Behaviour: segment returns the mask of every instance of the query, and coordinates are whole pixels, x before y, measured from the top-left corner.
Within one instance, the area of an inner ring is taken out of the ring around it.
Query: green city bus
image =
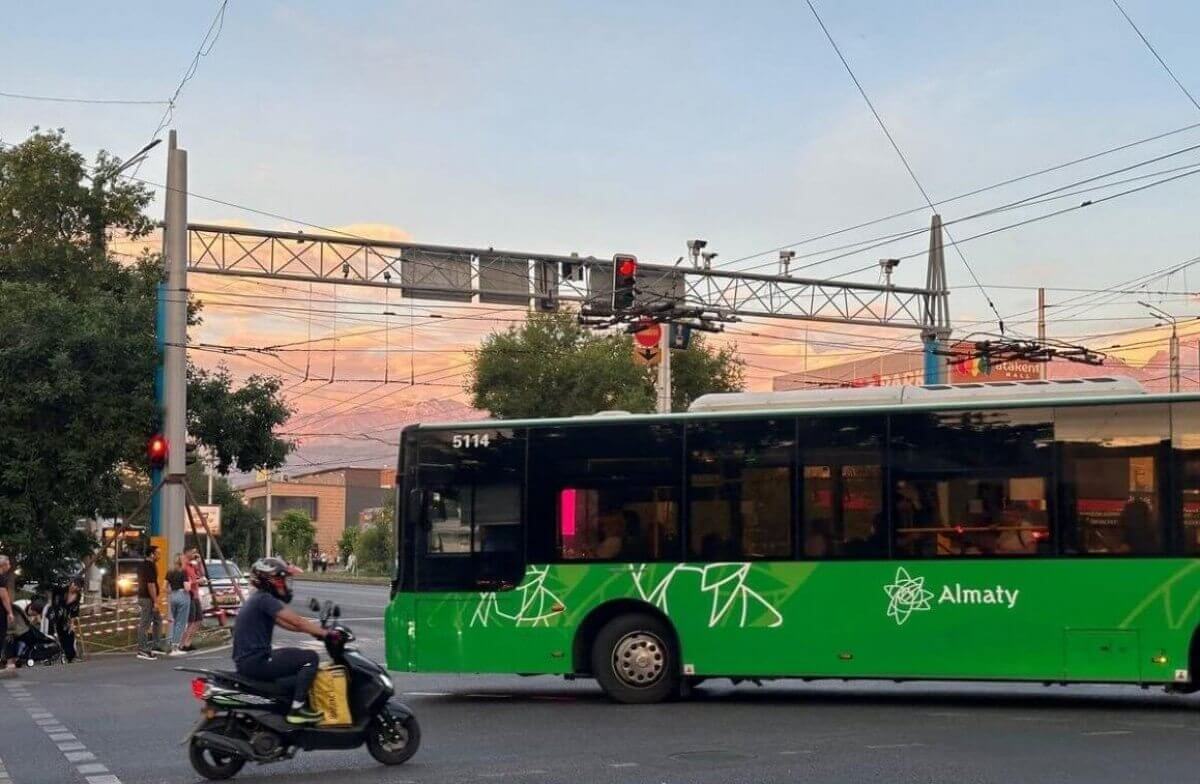
[[[397,488],[397,570],[385,625],[389,668],[414,672],[545,674],[594,678],[613,699],[637,704],[678,696],[705,678],[949,679],[1156,684],[1184,693],[1200,687],[1200,394],[1150,395],[1132,380],[1102,378],[704,396],[686,414],[634,415],[617,412],[571,418],[415,425],[402,432]]]

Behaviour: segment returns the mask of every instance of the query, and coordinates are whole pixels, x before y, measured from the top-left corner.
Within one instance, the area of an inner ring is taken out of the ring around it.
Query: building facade
[[[359,527],[366,511],[390,506],[393,500],[395,471],[389,468],[361,468],[341,467],[300,474],[251,484],[240,488],[244,499],[253,508],[265,512],[269,485],[271,501],[271,518],[273,522],[286,512],[295,509],[305,512],[315,524],[317,546],[332,557],[336,552],[338,541],[347,527]]]

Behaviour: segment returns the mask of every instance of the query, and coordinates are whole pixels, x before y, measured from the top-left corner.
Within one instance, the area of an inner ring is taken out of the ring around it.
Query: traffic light
[[[638,266],[638,262],[635,256],[624,254],[616,254],[613,258],[612,308],[614,312],[620,312],[628,310],[633,307],[635,299],[635,289]]]
[[[164,436],[160,433],[152,436],[147,445],[147,454],[151,467],[160,469],[164,467],[167,461],[168,455],[168,445]]]

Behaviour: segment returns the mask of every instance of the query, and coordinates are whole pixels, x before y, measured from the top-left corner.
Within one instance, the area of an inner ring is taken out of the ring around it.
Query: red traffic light
[[[635,305],[635,292],[638,263],[636,257],[628,254],[616,254],[613,258],[612,307],[614,312],[625,312]]]
[[[147,445],[147,455],[152,466],[159,467],[163,466],[167,460],[168,452],[168,445],[164,436],[160,434],[156,434],[150,440]]]

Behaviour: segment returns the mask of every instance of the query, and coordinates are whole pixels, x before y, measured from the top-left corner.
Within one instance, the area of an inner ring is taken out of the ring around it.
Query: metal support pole
[[[926,296],[923,315],[922,337],[924,353],[924,384],[944,384],[947,380],[947,364],[945,356],[945,343],[950,337],[950,321],[944,259],[942,223],[940,215],[934,214],[931,219],[930,240],[927,265]]]
[[[657,390],[657,404],[656,409],[658,413],[671,413],[672,394],[670,324],[661,324],[660,349],[661,357],[658,367]]]
[[[269,472],[266,480],[266,494],[265,501],[266,505],[265,524],[265,551],[264,556],[269,558],[272,554],[272,504],[271,481],[271,474]]]
[[[169,138],[168,165],[165,204],[164,248],[166,261],[166,302],[164,390],[164,433],[168,445],[167,472],[168,476],[183,476],[186,472],[186,346],[188,237],[186,192],[187,188],[187,152],[177,147],[175,131],[171,131]],[[181,552],[184,546],[186,502],[182,483],[170,482],[163,486],[160,525],[161,533],[167,538],[168,553]]]
[[[158,362],[155,373],[155,393],[157,406],[161,417],[165,415],[166,404],[165,395],[166,323],[167,301],[167,284],[160,281],[156,288],[156,343]],[[161,536],[163,532],[162,521],[162,495],[158,492],[152,492],[150,500],[149,518],[150,522],[150,535]],[[152,488],[158,488],[162,485],[163,473],[161,468],[152,466],[150,480]],[[165,257],[167,241],[164,235],[164,255]]]
[[[1038,288],[1037,306],[1038,316],[1037,328],[1039,344],[1044,347],[1046,338],[1045,303],[1045,289],[1041,287]],[[1044,362],[1039,363],[1039,377],[1043,380],[1047,379],[1048,367],[1048,363]]]
[[[1170,392],[1175,393],[1180,391],[1180,346],[1175,324],[1173,323],[1169,346],[1170,360]]]

